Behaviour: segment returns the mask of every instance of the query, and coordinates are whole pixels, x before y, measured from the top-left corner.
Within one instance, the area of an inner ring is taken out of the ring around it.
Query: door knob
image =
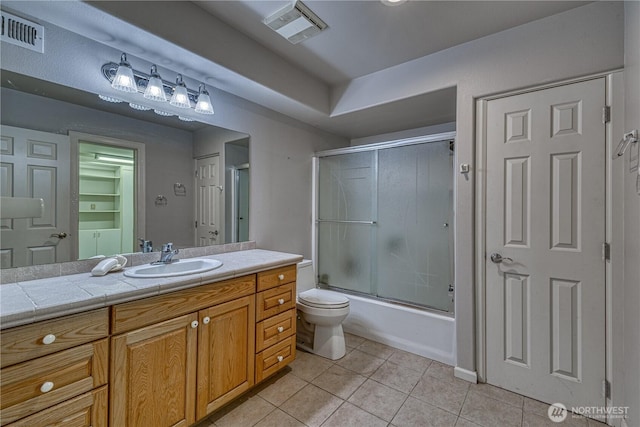
[[[53,237],[57,237],[59,239],[63,239],[67,237],[69,235],[65,232],[60,232],[62,233],[55,233],[50,236]]]
[[[495,252],[490,255],[491,262],[498,264],[503,262],[504,261],[513,262],[513,259],[508,257],[504,257],[500,254]]]
[[[216,231],[209,231],[209,234],[216,236],[219,234],[218,230],[214,230]]]

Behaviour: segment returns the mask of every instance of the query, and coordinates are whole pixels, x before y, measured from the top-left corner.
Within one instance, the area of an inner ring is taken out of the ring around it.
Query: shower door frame
[[[384,149],[438,142],[450,141],[456,144],[456,131],[440,133],[363,145],[335,149],[316,152],[312,159],[312,264],[315,278],[317,278],[318,246],[318,227],[321,222],[318,217],[319,193],[319,160],[322,157],[371,151],[378,151]],[[455,309],[450,312],[434,308],[378,296],[371,294],[364,294],[357,292],[355,293],[361,296],[416,308],[423,310],[430,311],[442,315],[454,317]],[[455,203],[457,190],[456,182],[454,178],[456,159],[456,153],[454,149],[454,158],[453,162],[454,168],[452,175],[453,185],[453,203],[452,207],[453,215],[453,223],[455,224],[456,214]],[[451,268],[451,282],[454,288],[454,302],[455,300],[455,268]],[[453,231],[454,235],[452,240],[455,242],[455,226],[454,224]],[[341,292],[349,293],[349,290],[340,289]],[[454,247],[454,259],[450,260],[453,264],[455,257],[455,245]]]

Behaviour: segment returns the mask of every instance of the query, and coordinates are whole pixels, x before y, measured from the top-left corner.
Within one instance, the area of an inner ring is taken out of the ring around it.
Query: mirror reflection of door
[[[219,168],[219,162],[220,158],[218,154],[216,155],[198,159],[196,161],[196,228],[196,246],[202,246],[213,245],[224,243],[224,237],[219,222],[221,193],[224,188],[220,185]]]
[[[234,238],[233,242],[249,241],[249,164],[244,164],[234,169],[234,185],[232,197],[235,208],[233,231]]]
[[[44,206],[43,215],[36,217],[15,212],[0,220],[0,266],[4,268],[28,266],[70,261],[73,236],[69,235],[70,230],[69,155],[70,145],[68,136],[8,126],[1,126],[0,171],[0,196],[10,198],[14,200],[3,199],[8,204],[21,198],[28,199],[42,199]]]
[[[87,142],[79,142],[78,149],[78,258],[83,259],[100,256],[134,252],[134,243],[133,239],[135,222],[134,195],[135,191],[134,182],[135,150]]]

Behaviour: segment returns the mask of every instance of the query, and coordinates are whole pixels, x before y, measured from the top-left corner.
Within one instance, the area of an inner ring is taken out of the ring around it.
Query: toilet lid
[[[349,299],[343,295],[338,293],[321,289],[313,289],[302,292],[298,296],[299,302],[312,307],[321,308],[343,308],[349,306]]]

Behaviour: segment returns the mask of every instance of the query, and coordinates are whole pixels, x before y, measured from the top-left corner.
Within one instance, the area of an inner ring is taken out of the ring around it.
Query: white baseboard
[[[459,367],[455,367],[454,370],[454,376],[456,377],[472,383],[477,383],[477,372],[475,371],[470,371]]]

